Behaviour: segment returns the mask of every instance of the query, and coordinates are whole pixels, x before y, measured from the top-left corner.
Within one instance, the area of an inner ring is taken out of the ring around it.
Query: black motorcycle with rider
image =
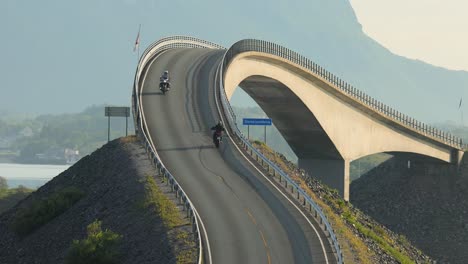
[[[224,133],[225,129],[221,120],[220,122],[219,120],[218,124],[212,127],[211,130],[214,130],[213,137],[213,143],[215,144],[216,148],[219,148],[220,144],[221,142],[222,144],[223,131]]]
[[[169,73],[166,69],[160,78],[160,81],[159,88],[163,94],[164,96],[166,92],[169,91],[170,87],[169,77]]]

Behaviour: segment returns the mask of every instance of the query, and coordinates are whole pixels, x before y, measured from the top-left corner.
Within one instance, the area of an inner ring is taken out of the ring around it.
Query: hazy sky
[[[468,71],[468,0],[463,0],[349,0],[353,7],[365,33],[395,53],[406,57],[422,60],[431,64],[451,69]]]
[[[459,64],[468,62],[466,50],[468,43],[449,41],[441,43],[437,40],[448,39],[446,28],[450,28],[453,36],[466,39],[467,23],[460,27],[453,26],[453,18],[464,16],[468,6],[460,1],[456,7],[438,4],[432,0],[424,0],[424,4],[414,5],[416,0],[405,1],[403,11],[396,7],[402,0],[387,1],[377,0],[244,0],[229,1],[207,0],[87,0],[74,1],[53,0],[0,0],[0,110],[25,113],[68,113],[82,111],[85,107],[95,104],[129,105],[138,54],[132,51],[139,24],[142,23],[141,52],[152,42],[164,36],[177,34],[194,36],[228,46],[243,38],[257,38],[272,41],[297,51],[313,60],[372,96],[410,115],[423,120],[447,120],[448,111],[457,112],[460,95],[468,97],[468,73],[456,73],[397,58],[381,49],[375,42],[362,35],[349,1],[354,5],[366,32],[396,53],[413,58],[419,58],[434,64],[457,69],[463,67],[437,61],[459,59]],[[437,98],[436,102],[429,100],[414,106],[412,100],[428,87],[432,90],[431,98]],[[162,19],[160,10],[172,9],[177,14],[174,19]],[[424,44],[420,44],[411,36],[413,27],[417,29],[418,37]],[[412,93],[403,99],[398,94],[403,87]],[[428,111],[437,103],[439,111]],[[389,79],[387,70],[398,77]],[[372,15],[366,24],[366,10]],[[438,83],[446,85],[445,89],[438,89]],[[425,77],[428,71],[432,74],[430,79]],[[392,85],[399,81],[403,82],[401,86]],[[395,33],[407,34],[401,37]],[[455,44],[461,47],[458,52]],[[407,67],[401,69],[394,65]]]

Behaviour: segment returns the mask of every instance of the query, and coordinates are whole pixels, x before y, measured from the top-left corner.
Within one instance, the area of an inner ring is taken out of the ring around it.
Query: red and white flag
[[[140,34],[141,24],[139,28],[139,29],[135,42],[133,51],[135,52],[138,48],[140,43]]]

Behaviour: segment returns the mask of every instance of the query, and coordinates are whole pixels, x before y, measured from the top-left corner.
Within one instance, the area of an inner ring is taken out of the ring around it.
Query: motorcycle
[[[165,94],[168,90],[169,90],[170,86],[169,80],[164,78],[165,79],[161,79],[159,87],[163,94],[164,96]]]
[[[220,144],[221,142],[222,144],[222,131],[215,131],[213,136],[213,140],[216,147],[217,148],[219,148]]]

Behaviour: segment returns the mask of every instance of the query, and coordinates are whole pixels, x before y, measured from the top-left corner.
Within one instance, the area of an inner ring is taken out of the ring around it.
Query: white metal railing
[[[226,71],[229,64],[235,56],[243,52],[254,51],[277,56],[286,60],[291,63],[306,69],[326,82],[335,89],[350,97],[371,109],[385,116],[389,119],[407,128],[409,128],[424,136],[433,140],[460,150],[468,150],[468,144],[464,143],[462,139],[449,133],[436,128],[419,121],[394,109],[361,91],[344,81],[309,59],[287,48],[271,42],[253,39],[246,39],[237,42],[229,48],[223,61],[223,70]]]
[[[198,264],[203,263],[203,243],[201,235],[198,213],[190,200],[179,184],[160,159],[156,149],[149,136],[142,105],[140,101],[141,85],[141,75],[144,71],[149,61],[168,49],[179,48],[213,48],[217,49],[224,48],[216,44],[191,37],[179,36],[175,36],[162,39],[151,44],[144,52],[140,58],[135,75],[134,86],[132,94],[132,106],[134,117],[135,128],[138,136],[144,142],[146,150],[157,168],[159,174],[165,178],[168,185],[170,185],[172,190],[183,205],[183,209],[187,212],[187,217],[190,218],[190,222],[198,245]]]
[[[277,56],[308,70],[318,77],[325,81],[332,87],[384,116],[433,140],[450,146],[460,150],[468,149],[468,145],[463,143],[462,139],[418,121],[393,109],[352,86],[334,75],[322,67],[305,57],[291,50],[271,42],[251,39],[238,41],[227,50],[219,67],[219,85],[217,85],[222,107],[229,127],[242,142],[243,146],[258,157],[272,170],[281,182],[295,190],[298,197],[303,197],[303,204],[319,218],[324,230],[328,232],[339,263],[343,263],[343,255],[335,234],[327,218],[319,206],[283,171],[255,148],[251,144],[237,127],[236,116],[228,100],[224,86],[224,78],[227,68],[234,57],[244,52],[254,51]],[[167,180],[187,211],[187,216],[191,218],[192,226],[199,244],[199,264],[202,260],[202,243],[197,214],[195,209],[185,193],[175,179],[165,167],[159,157],[155,148],[147,134],[147,129],[139,96],[141,85],[141,75],[150,60],[159,54],[169,49],[178,48],[205,48],[224,49],[222,46],[206,41],[191,37],[179,36],[174,36],[161,39],[151,44],[141,56],[135,76],[132,105],[133,106],[135,127],[144,141],[147,149],[160,172]]]
[[[296,190],[297,198],[302,197],[303,199],[303,206],[309,209],[309,211],[314,213],[314,216],[320,220],[320,224],[323,224],[324,231],[328,232],[332,246],[337,257],[338,263],[343,263],[343,255],[334,231],[325,215],[318,204],[316,204],[304,190],[298,186],[296,182],[290,178],[290,176],[256,149],[239,129],[237,126],[236,117],[227,97],[224,85],[224,81],[225,67],[229,65],[226,61],[244,51],[240,51],[234,55],[231,49],[229,49],[224,56],[218,72],[219,76],[219,94],[224,112],[228,122],[227,123],[229,127],[242,142],[243,146],[262,160],[262,163],[267,165],[269,171],[270,169],[274,171],[274,175],[279,177],[280,184],[283,181],[286,188],[290,187],[293,191]]]

